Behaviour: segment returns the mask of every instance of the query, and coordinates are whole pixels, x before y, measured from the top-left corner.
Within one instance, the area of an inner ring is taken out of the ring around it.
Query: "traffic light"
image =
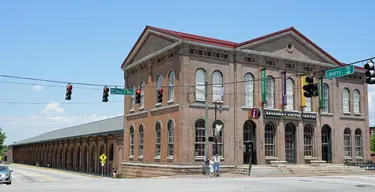
[[[66,93],[65,100],[71,100],[72,90],[73,87],[69,82],[66,88]]]
[[[163,99],[163,89],[161,88],[157,90],[157,103],[162,103]]]
[[[137,104],[141,103],[141,89],[136,89],[136,94],[135,103],[137,103]]]
[[[375,84],[375,71],[374,64],[372,60],[370,60],[366,65],[365,63],[364,67],[367,71],[365,73],[366,78],[367,76],[366,80],[366,83],[369,84]]]
[[[109,88],[105,86],[103,89],[103,93],[102,102],[108,102],[109,92]]]
[[[315,97],[319,95],[318,91],[318,87],[317,83],[314,83],[314,81],[313,76],[308,76],[305,78],[305,82],[306,82],[304,86],[303,87],[304,92],[305,90],[304,95],[304,97],[308,98],[313,97]]]

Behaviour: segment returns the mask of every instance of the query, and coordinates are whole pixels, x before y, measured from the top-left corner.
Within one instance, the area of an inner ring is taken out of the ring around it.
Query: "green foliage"
[[[373,152],[375,152],[375,134],[372,134],[370,140],[370,150]]]
[[[5,138],[6,140],[6,136],[5,131],[4,133],[0,127],[0,156],[3,156],[4,154],[8,149],[9,148],[5,145],[4,144]]]

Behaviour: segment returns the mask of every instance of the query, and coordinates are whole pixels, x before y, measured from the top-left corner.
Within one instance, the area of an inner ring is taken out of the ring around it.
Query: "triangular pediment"
[[[293,31],[288,31],[283,33],[272,36],[262,39],[258,41],[250,42],[247,44],[241,46],[241,49],[245,49],[269,53],[282,56],[295,58],[299,59],[315,61],[325,63],[337,64],[335,60],[326,55],[328,54],[326,53],[319,48],[315,44],[311,43],[305,38],[298,34]]]
[[[162,37],[156,34],[150,33],[146,38],[142,45],[140,47],[137,53],[134,55],[132,60],[131,61],[131,62],[135,62],[141,59],[146,56],[147,56],[172,44],[177,41],[164,37]]]

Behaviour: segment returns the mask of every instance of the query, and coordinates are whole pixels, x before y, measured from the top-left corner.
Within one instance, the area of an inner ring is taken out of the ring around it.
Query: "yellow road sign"
[[[102,154],[99,158],[101,159],[99,160],[105,161],[107,158],[108,157],[104,154]]]

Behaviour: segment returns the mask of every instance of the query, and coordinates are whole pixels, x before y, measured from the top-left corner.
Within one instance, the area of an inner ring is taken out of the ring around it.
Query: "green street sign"
[[[114,88],[110,88],[110,94],[123,95],[134,95],[134,89],[130,89]]]
[[[335,77],[340,77],[353,74],[354,72],[354,65],[347,65],[349,66],[339,67],[341,68],[336,68],[328,70],[325,71],[325,78],[328,79],[337,78]]]

